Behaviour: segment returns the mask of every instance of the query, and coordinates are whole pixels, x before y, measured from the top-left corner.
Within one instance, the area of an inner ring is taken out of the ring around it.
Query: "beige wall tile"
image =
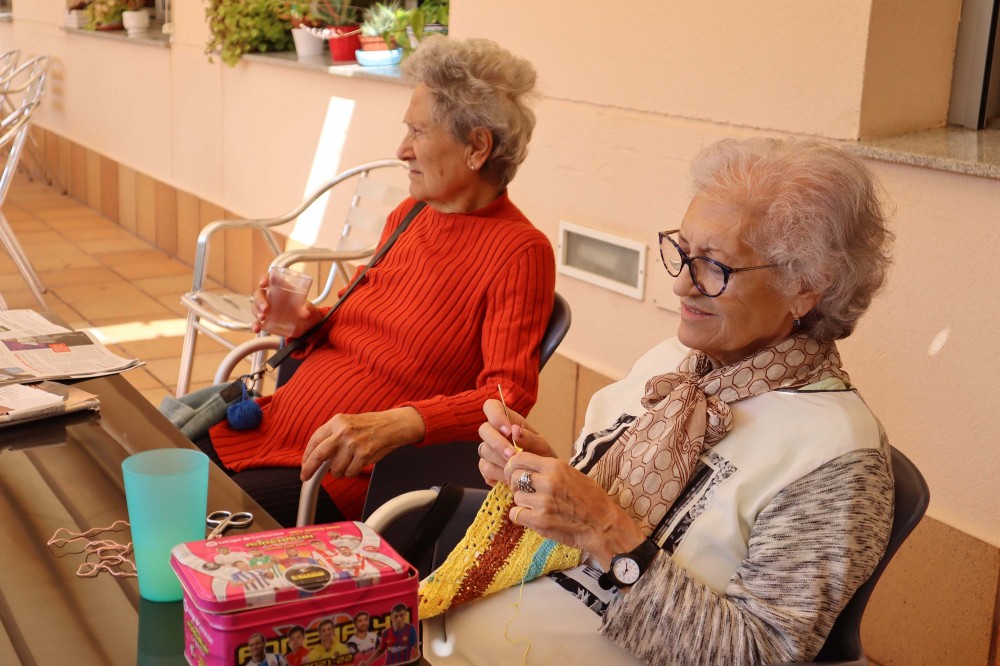
[[[119,223],[118,178],[118,165],[114,160],[102,156],[100,166],[100,189],[101,201],[99,209],[102,215],[115,223]]]
[[[118,169],[118,223],[127,230],[133,233],[137,233],[136,186],[136,172],[132,169],[119,164]]]
[[[199,201],[197,197],[182,191],[178,190],[176,206],[177,222],[177,258],[187,264],[193,266],[196,252],[197,240],[200,231],[199,216]]]
[[[136,224],[136,232],[139,237],[151,243],[156,243],[155,192],[155,181],[144,174],[136,172],[135,178]]]
[[[253,284],[266,272],[271,262],[275,257],[262,235],[258,233],[254,233],[252,239],[252,250],[250,271],[252,276]],[[275,234],[280,249],[283,250],[286,246],[287,238],[282,234]],[[316,274],[314,275],[314,283],[318,282]],[[313,295],[318,292],[314,290]]]
[[[228,288],[238,293],[249,293],[256,282],[256,275],[253,270],[253,232],[247,229],[233,229],[224,233],[225,257],[225,283]]]
[[[225,282],[226,277],[225,266],[225,245],[221,235],[217,234],[211,240],[209,257],[208,274],[210,278],[219,282]],[[202,229],[211,222],[226,219],[226,211],[220,207],[200,199],[199,206],[199,224]]]
[[[58,144],[58,150],[59,154],[58,163],[58,181],[60,185],[60,191],[65,194],[70,192],[72,156],[72,142],[68,139],[63,137],[59,137]]]
[[[158,247],[172,256],[177,255],[177,191],[172,187],[156,180],[154,188],[155,206],[155,242]]]
[[[578,377],[573,430],[574,434],[579,433],[583,426],[587,407],[592,396],[597,391],[615,381],[586,367],[580,366]]]
[[[576,388],[578,371],[578,364],[558,354],[554,354],[540,374],[540,381],[538,401],[529,416],[530,423],[543,434],[562,459],[567,460],[572,449],[572,444],[575,437],[574,422]]]
[[[66,192],[66,184],[62,177],[62,172],[60,166],[60,137],[51,131],[43,130],[44,144],[43,150],[47,181],[55,188],[61,192]]]
[[[69,195],[81,202],[87,202],[87,150],[78,144],[70,143],[70,168]]]
[[[86,150],[86,194],[85,203],[94,210],[100,211],[102,203],[101,186],[102,182],[101,169],[101,155],[95,151]]]
[[[929,517],[924,519],[890,563],[874,591],[862,624],[862,639],[867,654],[884,666],[912,666],[954,664],[986,666],[989,662],[1000,567],[1000,550]]]

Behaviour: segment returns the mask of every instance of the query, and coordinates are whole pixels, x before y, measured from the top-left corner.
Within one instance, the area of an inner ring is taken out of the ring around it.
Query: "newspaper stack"
[[[114,374],[143,365],[142,360],[121,358],[106,348],[90,332],[73,330],[57,324],[32,310],[10,310],[0,312],[0,386],[36,382],[48,379],[69,379],[86,378]]]

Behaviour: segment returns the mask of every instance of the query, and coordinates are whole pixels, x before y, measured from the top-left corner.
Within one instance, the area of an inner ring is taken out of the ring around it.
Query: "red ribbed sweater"
[[[484,208],[468,214],[445,214],[426,206],[328,323],[291,380],[271,395],[259,399],[264,415],[261,427],[251,431],[235,431],[224,421],[210,430],[212,443],[225,465],[236,472],[255,467],[301,466],[303,451],[313,433],[336,414],[380,411],[402,406],[416,407],[423,419],[427,433],[420,445],[477,439],[484,400],[497,397],[496,384],[502,384],[508,405],[524,415],[537,399],[539,347],[553,305],[555,273],[551,244],[504,195]],[[368,473],[352,478],[326,478],[323,484],[347,519],[360,519],[369,480]],[[382,239],[384,243],[416,201],[407,199],[389,215]]]

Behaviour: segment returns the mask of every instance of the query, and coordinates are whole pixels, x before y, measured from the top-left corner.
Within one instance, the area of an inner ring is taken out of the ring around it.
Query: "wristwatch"
[[[603,589],[609,589],[614,586],[621,588],[635,584],[648,567],[660,550],[656,544],[647,538],[633,550],[626,553],[617,554],[612,558],[609,570],[601,575],[598,582]]]

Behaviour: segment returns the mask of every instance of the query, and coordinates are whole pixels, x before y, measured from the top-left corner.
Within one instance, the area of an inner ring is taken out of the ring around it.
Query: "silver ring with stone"
[[[530,493],[535,493],[536,491],[531,482],[531,476],[532,472],[527,470],[522,473],[517,482],[517,489],[520,491]]]

